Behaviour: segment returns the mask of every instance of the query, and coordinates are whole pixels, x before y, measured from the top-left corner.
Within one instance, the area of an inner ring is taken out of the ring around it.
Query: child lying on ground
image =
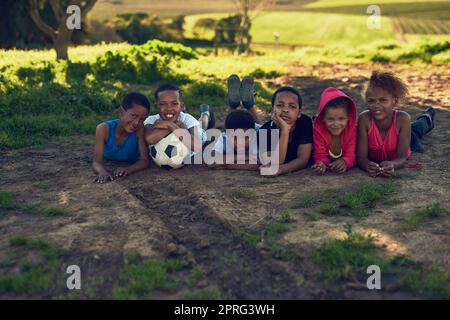
[[[366,170],[371,177],[380,176],[388,177],[392,176],[395,170],[405,167],[410,156],[411,150],[422,152],[423,148],[420,139],[434,128],[434,118],[435,112],[433,108],[426,109],[412,125],[409,114],[403,111],[397,110],[400,101],[408,95],[408,89],[404,82],[393,74],[389,72],[382,72],[374,71],[371,76],[365,95],[368,110],[361,113],[358,122],[358,163],[361,169]]]
[[[184,108],[184,104],[182,100],[182,93],[181,89],[173,85],[167,84],[158,88],[155,93],[155,102],[158,114],[150,116],[144,121],[145,129],[145,140],[150,146],[155,144],[173,132],[182,138],[182,132],[176,129],[187,129],[190,136],[190,141],[182,140],[185,145],[189,147],[192,153],[201,153],[203,144],[206,140],[206,135],[205,130],[213,125],[211,111],[205,104],[201,106],[202,113],[199,120],[195,119],[192,115],[182,112]]]
[[[313,130],[311,118],[306,115],[301,113],[302,101],[300,93],[295,89],[291,87],[281,87],[272,95],[272,120],[264,124],[259,130],[266,129],[267,133],[266,139],[262,138],[261,132],[258,132],[258,146],[261,150],[261,143],[266,141],[267,153],[271,153],[271,138],[272,130],[279,129],[279,152],[278,169],[270,174],[274,176],[296,171],[307,167],[311,156],[313,139]],[[267,168],[267,164],[260,167],[260,172],[265,167]]]
[[[133,173],[147,168],[149,162],[147,146],[144,137],[144,131],[143,122],[147,118],[150,108],[150,104],[148,100],[144,95],[137,93],[130,93],[125,96],[119,110],[120,119],[109,120],[98,125],[96,129],[96,139],[94,153],[93,169],[97,174],[95,181],[99,183],[105,183],[113,180],[118,177],[126,176]],[[112,175],[105,168],[103,164],[103,160],[110,160],[127,162],[131,162],[131,165],[117,168]]]
[[[353,100],[342,92],[335,88],[331,87],[323,91],[321,98],[318,115],[314,122],[313,135],[314,144],[313,159],[314,164],[311,168],[316,172],[322,174],[329,170],[339,173],[343,173],[355,166],[356,162],[356,142],[357,138],[356,119],[357,113],[356,106]]]

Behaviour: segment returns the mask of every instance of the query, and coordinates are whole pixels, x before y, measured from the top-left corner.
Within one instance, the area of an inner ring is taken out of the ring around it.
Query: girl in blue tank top
[[[96,140],[94,154],[93,168],[97,175],[96,182],[100,183],[104,183],[119,177],[126,176],[133,173],[147,168],[149,163],[147,142],[145,142],[143,121],[148,117],[150,106],[148,99],[144,95],[137,93],[129,93],[125,97],[119,109],[120,119],[109,120],[98,125],[96,131]],[[112,174],[105,168],[103,162],[105,160],[121,161],[130,163],[129,166],[116,168]]]

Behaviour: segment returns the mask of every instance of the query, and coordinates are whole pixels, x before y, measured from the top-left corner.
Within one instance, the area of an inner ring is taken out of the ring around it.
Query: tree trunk
[[[64,27],[60,29],[54,39],[54,47],[56,52],[57,58],[57,60],[68,60],[68,49],[71,39],[72,31],[67,29],[64,25]]]

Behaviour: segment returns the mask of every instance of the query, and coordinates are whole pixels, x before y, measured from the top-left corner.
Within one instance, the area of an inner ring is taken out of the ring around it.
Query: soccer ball
[[[185,157],[189,156],[190,152],[189,150],[180,140],[174,133],[172,133],[161,140],[150,148],[150,154],[154,162],[159,166],[163,168],[168,170],[175,169],[179,168],[183,166],[183,161]]]

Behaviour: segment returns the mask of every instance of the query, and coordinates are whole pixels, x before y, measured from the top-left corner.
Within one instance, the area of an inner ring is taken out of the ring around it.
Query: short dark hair
[[[292,93],[297,96],[299,104],[299,107],[301,110],[302,106],[302,99],[300,94],[298,90],[292,87],[288,86],[283,86],[285,87],[280,87],[280,88],[276,90],[272,96],[272,98],[271,102],[272,108],[274,107],[274,103],[277,95],[280,93],[284,92],[288,92]]]
[[[335,108],[344,107],[348,113],[350,112],[350,108],[351,108],[349,99],[345,97],[340,97],[333,99],[326,103],[327,104],[323,107],[325,111],[331,108]]]
[[[130,109],[131,108],[136,105],[142,106],[143,107],[150,111],[150,103],[147,97],[144,95],[140,93],[134,92],[130,92],[124,97],[122,103],[122,107],[126,110]]]
[[[158,96],[160,92],[167,91],[175,91],[179,93],[179,97],[182,98],[182,90],[178,87],[176,85],[168,84],[164,84],[157,88],[157,89],[154,94],[155,102],[158,101]]]
[[[405,98],[408,94],[408,90],[407,86],[402,79],[396,76],[391,72],[373,71],[370,78],[368,83],[366,86],[365,94],[367,94],[367,89],[372,87],[378,87],[390,93],[395,99],[401,100]]]
[[[225,129],[250,129],[255,128],[255,121],[253,117],[248,111],[244,110],[234,110],[228,114],[225,120]]]

